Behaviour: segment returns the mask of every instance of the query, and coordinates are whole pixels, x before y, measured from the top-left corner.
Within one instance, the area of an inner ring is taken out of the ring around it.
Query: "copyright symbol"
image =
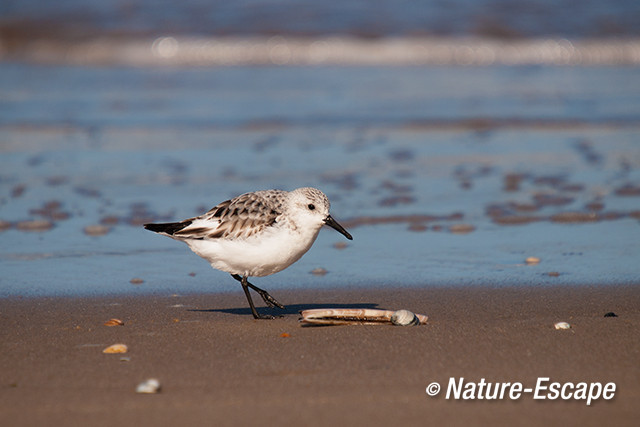
[[[429,396],[436,396],[440,391],[440,384],[436,382],[433,382],[427,386],[426,389],[426,394]]]

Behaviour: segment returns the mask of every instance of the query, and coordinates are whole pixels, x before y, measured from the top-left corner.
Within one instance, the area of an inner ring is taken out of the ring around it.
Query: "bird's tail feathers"
[[[164,234],[171,235],[183,229],[192,223],[189,221],[182,221],[184,222],[166,223],[152,223],[144,224],[144,228],[151,231]]]

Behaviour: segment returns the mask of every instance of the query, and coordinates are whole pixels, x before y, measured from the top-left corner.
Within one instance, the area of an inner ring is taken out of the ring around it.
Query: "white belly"
[[[302,257],[309,249],[317,237],[319,230],[309,230],[303,233],[285,228],[274,228],[244,239],[227,240],[223,238],[207,240],[189,240],[185,241],[194,252],[209,262],[213,268],[233,274],[249,276],[264,276],[276,273],[288,267]]]

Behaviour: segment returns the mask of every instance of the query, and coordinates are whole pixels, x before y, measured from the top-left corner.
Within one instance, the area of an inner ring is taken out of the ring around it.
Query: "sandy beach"
[[[638,416],[637,401],[640,396],[640,290],[635,284],[630,286],[476,287],[417,289],[362,289],[277,291],[277,298],[287,305],[284,317],[271,321],[254,321],[240,291],[226,294],[190,295],[108,296],[89,298],[7,298],[0,300],[2,351],[0,357],[0,424],[16,426],[41,425],[242,425],[257,423],[264,425],[324,425],[337,422],[350,425],[425,424],[467,425],[471,423],[522,425],[634,425]],[[597,399],[587,406],[584,400],[534,400],[529,393],[516,400],[472,401],[445,399],[445,389],[450,377],[475,382],[520,382],[532,388],[539,377],[548,377],[553,382],[615,382],[617,392],[612,400]],[[300,327],[298,311],[321,307],[402,308],[429,315],[428,325],[415,327],[367,326]],[[136,394],[136,385],[147,378],[158,378],[162,388],[157,395]],[[103,354],[102,350],[113,343],[125,343],[130,350],[125,354]],[[429,398],[424,389],[434,381],[443,385],[439,395]],[[556,330],[553,325],[561,320],[571,324],[571,330]],[[113,317],[122,320],[125,325],[109,327],[103,324]],[[619,317],[604,317],[611,311]]]
[[[0,35],[0,426],[396,426],[435,425],[540,426],[636,426],[640,417],[640,72],[640,10],[635,1],[588,2],[504,1],[412,2],[231,2],[130,0],[123,2],[25,0],[1,8]],[[353,242],[325,229],[304,258],[279,274],[254,280],[287,307],[284,312],[257,309],[284,316],[271,321],[254,321],[240,286],[226,273],[217,272],[183,245],[145,230],[143,223],[178,221],[200,215],[219,203],[246,192],[270,189],[290,190],[307,186],[320,189],[331,199],[331,215],[353,235]],[[424,326],[365,325],[301,327],[299,311],[314,308],[406,309],[430,317]],[[137,394],[137,385],[153,377],[160,382],[160,393]],[[127,353],[105,354],[102,350],[117,343],[127,345]],[[604,390],[589,403],[584,388]],[[508,394],[488,400],[497,387]],[[115,318],[124,325],[104,325]]]

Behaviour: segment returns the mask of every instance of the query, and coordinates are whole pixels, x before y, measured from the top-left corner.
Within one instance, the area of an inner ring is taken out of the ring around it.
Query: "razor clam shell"
[[[368,309],[329,309],[312,309],[302,311],[300,322],[304,325],[332,325],[355,324],[392,324],[391,317],[397,312],[390,310]],[[428,317],[424,315],[415,314],[420,324],[426,324]]]

